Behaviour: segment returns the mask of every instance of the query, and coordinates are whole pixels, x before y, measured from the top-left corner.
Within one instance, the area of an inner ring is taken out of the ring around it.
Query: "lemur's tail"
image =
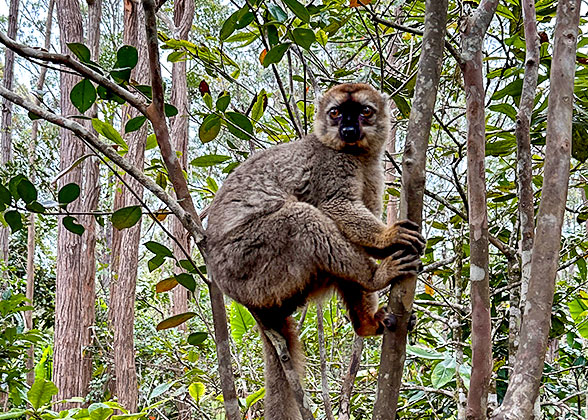
[[[265,411],[264,420],[302,420],[298,404],[288,382],[277,353],[274,347],[264,333],[260,332],[261,334],[264,352],[265,368]],[[283,336],[287,343],[293,365],[300,378],[303,378],[304,368],[304,358],[301,346],[296,329],[296,324],[292,317],[288,317],[281,323],[282,327],[278,332]],[[276,325],[275,320],[272,320],[272,324]]]

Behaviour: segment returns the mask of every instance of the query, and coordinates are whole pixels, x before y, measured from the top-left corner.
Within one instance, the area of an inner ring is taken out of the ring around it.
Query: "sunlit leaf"
[[[316,37],[313,31],[309,29],[297,28],[292,31],[294,42],[305,49],[310,49],[310,46],[316,41]]]
[[[27,393],[27,398],[30,403],[35,410],[37,410],[41,407],[49,403],[54,395],[56,395],[58,391],[57,387],[50,381],[42,378],[37,378],[30,389]]]
[[[456,368],[456,363],[455,359],[451,358],[447,358],[436,365],[431,375],[431,382],[434,387],[438,389],[442,387],[454,379]]]
[[[188,389],[190,394],[194,400],[198,403],[204,394],[205,392],[205,387],[203,383],[199,382],[195,382],[190,385]]]
[[[234,301],[231,303],[230,314],[230,319],[231,333],[233,337],[236,341],[240,343],[244,334],[248,332],[255,324],[255,320],[248,310],[245,307]]]
[[[205,143],[209,142],[215,139],[220,131],[221,127],[221,121],[220,117],[214,114],[209,114],[203,121],[199,129],[199,137],[202,142]]]

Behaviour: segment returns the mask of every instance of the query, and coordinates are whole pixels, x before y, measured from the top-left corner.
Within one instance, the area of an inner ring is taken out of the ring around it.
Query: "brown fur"
[[[217,194],[210,208],[207,231],[208,269],[213,279],[225,293],[251,310],[264,326],[283,333],[296,360],[298,339],[287,322],[288,317],[311,296],[335,286],[348,307],[350,318],[357,333],[363,336],[381,334],[386,313],[378,309],[376,291],[383,289],[391,282],[417,270],[424,241],[413,225],[405,221],[387,227],[380,219],[383,184],[382,152],[390,130],[388,107],[383,97],[368,84],[344,84],[327,91],[318,106],[314,133],[300,140],[259,152],[238,167],[227,179]],[[300,417],[274,351],[264,338],[266,369],[266,420],[294,420]],[[361,136],[352,144],[339,138],[339,123],[328,115],[329,110],[349,101],[374,108],[372,117],[360,119]],[[384,258],[381,264],[377,265],[373,257]]]

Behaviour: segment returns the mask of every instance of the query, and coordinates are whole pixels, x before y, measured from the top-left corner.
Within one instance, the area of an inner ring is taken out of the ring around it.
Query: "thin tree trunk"
[[[94,304],[93,274],[94,270],[94,239],[90,238],[93,234],[93,219],[85,218],[78,219],[87,229],[81,237],[64,229],[61,218],[58,223],[58,241],[54,349],[53,379],[59,390],[58,399],[64,399],[76,396],[86,396],[88,388],[88,381],[91,375],[91,365],[84,355],[90,336],[87,323]],[[63,54],[70,54],[66,43],[83,42],[83,30],[80,6],[76,0],[57,0],[57,7],[60,32],[61,50]],[[94,210],[87,207],[91,202],[95,187],[84,183],[86,163],[85,161],[59,178],[58,189],[71,182],[78,184],[82,189],[81,198],[68,206],[68,210],[82,212]],[[73,163],[83,155],[85,147],[69,130],[61,129],[60,134],[60,167],[62,171],[71,167]],[[66,116],[79,114],[69,99],[70,90],[81,79],[68,73],[60,73],[61,113]],[[63,409],[71,406],[71,404],[59,404],[58,409]],[[86,191],[87,186],[92,189]]]
[[[467,170],[470,243],[470,281],[472,308],[472,372],[467,404],[466,415],[468,419],[486,419],[488,393],[492,368],[492,345],[489,288],[488,224],[486,200],[485,165],[485,133],[484,84],[482,70],[482,47],[484,38],[497,6],[498,0],[482,0],[475,12],[466,19],[462,32],[462,70],[464,79],[466,98],[466,118],[468,122],[467,137]]]
[[[425,177],[426,153],[442,63],[448,2],[444,0],[427,0],[425,11],[425,24],[422,51],[419,62],[412,108],[406,136],[407,140],[404,154],[402,179],[401,218],[408,218],[421,226]],[[416,284],[416,275],[393,286],[387,309],[398,317],[398,324],[395,331],[384,331],[377,393],[373,416],[373,420],[395,419],[405,358],[408,320],[411,314]]]
[[[519,189],[519,215],[521,230],[520,250],[521,254],[521,283],[520,314],[524,310],[530,275],[532,250],[534,234],[534,207],[532,177],[532,162],[530,138],[530,122],[533,109],[538,77],[539,59],[539,42],[534,2],[530,0],[522,0],[525,33],[526,49],[525,71],[516,128],[515,132],[517,140],[518,185]]]
[[[115,393],[121,405],[131,412],[136,412],[138,404],[138,383],[135,360],[134,337],[135,301],[139,245],[141,234],[141,222],[134,226],[120,231],[113,228],[112,235],[112,252],[109,317],[113,331],[114,339],[113,351],[114,361]],[[123,44],[135,46],[139,53],[139,60],[136,67],[133,71],[132,78],[143,84],[148,84],[148,64],[144,30],[143,26],[144,14],[141,6],[131,0],[124,0],[124,25]],[[118,183],[114,200],[114,210],[124,207],[140,204],[134,194],[143,198],[143,187],[135,180],[125,173],[124,178],[128,187]],[[147,123],[141,129],[126,136],[125,140],[129,146],[127,157],[136,167],[143,169],[147,130]],[[139,115],[138,110],[126,105],[122,112],[123,117],[121,123],[124,132],[124,125],[130,119]]]
[[[35,223],[36,217],[35,213],[31,213],[29,217],[29,223],[27,233],[27,277],[26,296],[30,301],[32,306],[34,300],[34,293],[35,275],[34,266],[35,244]],[[39,124],[39,120],[33,120],[31,128],[31,136],[29,156],[29,163],[31,170],[30,175],[30,179],[33,184],[35,183],[35,173],[33,169],[35,161],[35,152],[38,136]],[[56,0],[50,0],[48,5],[47,18],[45,28],[45,41],[44,46],[47,51],[50,47],[54,5]],[[27,351],[27,382],[30,386],[34,381],[34,346],[31,345]],[[41,91],[44,87],[47,70],[47,67],[42,66],[40,71],[39,78],[36,85],[36,90]],[[33,325],[32,310],[25,312],[25,323],[28,330],[32,329]],[[40,104],[39,99],[35,99],[35,103]]]
[[[172,81],[171,102],[179,111],[177,116],[173,118],[171,125],[171,133],[172,145],[180,154],[180,163],[183,169],[187,172],[189,114],[189,105],[187,89],[186,61],[179,61],[172,64]],[[176,0],[174,4],[174,21],[175,27],[174,36],[178,39],[187,40],[192,25],[195,7],[193,0]],[[188,312],[188,290],[183,287],[176,287],[173,291],[173,315]],[[184,249],[190,252],[189,234],[178,219],[172,216],[171,221],[172,235],[177,238]],[[178,243],[174,242],[173,247],[174,256],[183,254]],[[180,327],[185,330],[185,323]]]
[[[523,320],[519,347],[514,368],[502,406],[495,418],[525,420],[531,417],[534,402],[538,395],[542,375],[550,325],[551,310],[555,287],[555,280],[558,266],[561,232],[568,188],[572,125],[573,101],[573,91],[579,19],[581,0],[563,0],[558,3],[554,41],[554,48],[550,79],[551,86],[549,100],[546,139],[546,150],[543,191],[537,219],[536,239],[533,246],[530,280]]]
[[[86,240],[82,252],[84,258],[81,295],[82,301],[82,342],[85,348],[93,343],[93,337],[91,327],[95,321],[95,299],[96,257],[95,252],[97,237],[95,216],[86,215],[79,218],[86,229]],[[99,170],[99,160],[94,158],[84,160],[83,167],[84,172],[82,188],[83,194],[80,198],[86,211],[91,211],[97,209],[100,193]],[[102,0],[88,0],[87,45],[90,50],[93,60],[98,61],[100,49],[100,28],[102,9]],[[83,351],[81,384],[86,390],[92,377],[92,353],[88,351]],[[94,104],[89,112],[92,117],[96,117],[98,105]],[[90,149],[86,146],[84,150],[84,154],[91,153]],[[87,122],[87,127],[92,130],[91,123]]]
[[[12,160],[12,103],[4,98],[2,102],[1,132],[0,141],[0,166],[5,168],[7,163]],[[3,86],[8,90],[12,90],[14,75],[14,66],[15,54],[13,50],[5,48],[5,56],[3,82]],[[7,34],[11,39],[16,39],[16,35],[18,27],[18,18],[19,0],[10,0]],[[0,259],[8,263],[9,253],[9,227],[0,226]]]

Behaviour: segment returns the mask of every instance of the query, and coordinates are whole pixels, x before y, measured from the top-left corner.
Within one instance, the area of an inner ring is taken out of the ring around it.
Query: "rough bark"
[[[131,412],[136,412],[138,403],[138,383],[135,360],[134,338],[135,300],[139,246],[141,234],[141,222],[132,227],[122,230],[112,229],[112,252],[110,290],[110,311],[109,316],[114,338],[113,348],[114,366],[115,394],[122,405]],[[148,68],[145,33],[142,23],[145,17],[141,6],[132,0],[124,0],[124,20],[123,43],[137,47],[140,59],[132,73],[132,78],[142,84],[148,84]],[[143,198],[143,187],[128,174],[123,174],[125,184],[117,183],[113,207],[115,211],[121,208],[140,204],[138,198]],[[143,168],[148,125],[146,123],[141,129],[124,137],[129,147],[126,157],[138,168]],[[121,126],[123,133],[126,121],[139,115],[136,109],[128,105],[122,108]]]
[[[180,154],[180,164],[184,171],[187,171],[189,112],[189,106],[187,86],[186,61],[179,61],[172,64],[172,80],[171,103],[179,110],[178,115],[171,121],[171,133],[172,145]],[[174,4],[174,35],[175,39],[187,40],[193,21],[195,7],[193,0],[176,0]],[[173,305],[172,314],[178,314],[188,312],[188,291],[183,287],[176,287],[173,292]],[[175,217],[171,217],[171,228],[172,234],[178,241],[184,249],[190,252],[190,245],[189,236],[179,220]],[[173,251],[175,255],[181,255],[180,245],[174,242]],[[185,328],[183,323],[181,327]]]
[[[154,0],[143,0],[149,58],[153,95],[153,103],[147,108],[146,113],[153,125],[159,147],[179,204],[187,214],[183,222],[185,227],[189,229],[202,255],[206,259],[203,241],[204,232],[176,154],[171,146],[169,133],[163,110],[164,102],[163,88],[159,55]],[[209,288],[214,325],[216,346],[223,397],[227,420],[240,420],[240,413],[232,369],[225,305],[222,293],[216,284],[211,280]]]
[[[88,346],[94,341],[90,327],[95,323],[95,293],[96,259],[95,251],[97,239],[96,222],[92,215],[80,216],[80,222],[84,225],[86,238],[82,251],[83,259],[81,282],[82,312],[81,317],[83,332],[82,341],[84,346]],[[99,159],[93,158],[84,160],[83,167],[83,182],[80,186],[84,193],[81,197],[81,204],[86,211],[91,211],[97,209],[100,193],[99,168]],[[97,62],[100,50],[100,27],[102,12],[102,0],[87,0],[88,11],[87,20],[87,45],[90,50],[92,58]],[[81,371],[81,382],[86,389],[92,377],[92,354],[88,351],[84,351],[82,360],[83,364]],[[88,113],[95,118],[97,112],[97,106],[95,103]],[[84,147],[84,155],[92,152],[88,147]],[[91,130],[91,124],[88,120],[85,125]]]
[[[489,291],[488,254],[488,224],[486,200],[485,165],[485,132],[484,87],[482,68],[482,48],[484,37],[497,6],[498,0],[483,0],[473,14],[466,18],[462,32],[462,70],[464,78],[466,101],[466,118],[468,122],[467,135],[467,170],[470,243],[470,282],[472,309],[472,373],[467,402],[466,415],[468,419],[486,419],[488,393],[492,368],[492,346]]]
[[[521,258],[521,286],[520,313],[525,306],[526,297],[530,275],[532,250],[534,234],[534,207],[532,177],[532,162],[530,138],[530,125],[537,85],[539,64],[539,51],[540,47],[537,26],[534,2],[530,0],[524,0],[522,4],[525,32],[526,51],[525,70],[515,133],[517,140],[517,165],[519,200],[519,216],[521,231],[521,238],[519,247]]]
[[[551,311],[558,265],[561,233],[566,202],[569,176],[573,104],[573,90],[580,7],[580,0],[563,0],[558,3],[554,41],[554,48],[550,79],[551,86],[549,99],[546,140],[546,150],[543,191],[537,218],[536,238],[533,246],[530,279],[521,332],[519,348],[514,368],[503,404],[495,419],[529,419],[532,413],[533,403],[538,396],[550,326]]]
[[[2,102],[1,121],[0,152],[0,166],[5,167],[8,162],[12,160],[12,103],[4,98]],[[11,91],[14,77],[14,65],[15,55],[13,50],[6,48],[5,55],[3,81],[3,86]],[[15,39],[18,27],[18,18],[19,0],[10,0],[7,34],[10,38]],[[9,253],[9,227],[0,226],[0,259],[8,263]]]
[[[86,395],[91,371],[91,363],[86,357],[85,349],[90,343],[90,334],[88,321],[94,309],[94,258],[93,219],[81,217],[77,220],[87,228],[81,237],[64,228],[60,217],[58,225],[58,235],[56,303],[53,378],[59,390],[58,399]],[[62,54],[68,54],[67,42],[84,42],[80,4],[74,0],[58,0],[57,6]],[[58,184],[58,189],[72,181],[82,188],[81,197],[85,197],[67,206],[70,211],[85,212],[93,209],[85,206],[91,205],[95,185],[85,184],[87,161],[60,177]],[[69,130],[62,129],[60,133],[60,170],[68,169],[84,152],[84,147]],[[72,74],[60,73],[61,113],[66,116],[79,114],[69,99],[69,92],[80,79]],[[60,404],[58,408],[68,407],[68,404]]]
[[[29,222],[27,230],[27,264],[26,271],[27,275],[26,296],[33,306],[34,300],[34,296],[35,272],[34,268],[35,240],[36,235],[35,228],[35,224],[36,216],[34,212],[29,215]],[[35,173],[33,169],[35,160],[35,150],[38,137],[39,124],[39,120],[33,120],[31,128],[31,144],[29,153],[29,163],[31,170],[29,178],[34,185],[35,182]],[[49,49],[51,40],[52,23],[53,19],[54,0],[50,0],[48,7],[45,29],[45,41],[44,45],[45,49]],[[27,352],[28,356],[27,361],[27,382],[30,386],[34,381],[34,346],[31,346]],[[43,89],[47,71],[47,67],[41,67],[40,74],[35,88],[39,91]],[[25,312],[25,325],[28,330],[33,329],[33,323],[32,310]],[[39,104],[39,98],[34,101]]]
[[[425,186],[426,153],[442,63],[448,2],[444,0],[427,0],[425,12],[425,24],[422,51],[419,62],[412,108],[407,131],[407,138],[403,160],[402,191],[400,211],[402,219],[407,218],[420,225],[422,221],[423,198]],[[377,394],[373,416],[374,420],[395,419],[406,351],[407,327],[412,308],[416,284],[416,275],[393,286],[387,309],[398,317],[398,325],[395,331],[385,331],[383,340]]]

